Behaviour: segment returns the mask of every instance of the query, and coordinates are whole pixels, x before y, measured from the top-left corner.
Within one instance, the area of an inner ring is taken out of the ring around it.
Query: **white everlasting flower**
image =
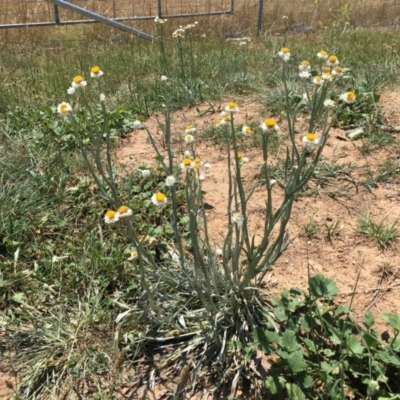
[[[100,99],[100,101],[103,102],[106,100],[106,97],[104,93],[100,93],[100,97],[99,95]]]
[[[154,193],[151,199],[154,205],[161,207],[165,206],[167,203],[167,198],[163,193],[159,192],[158,193]]]
[[[328,54],[325,50],[321,50],[321,51],[317,53],[317,56],[319,59],[323,59],[324,60],[328,58]]]
[[[306,147],[310,150],[312,150],[314,147],[319,145],[320,143],[320,138],[317,138],[315,134],[313,133],[309,133],[303,137],[302,140],[305,144],[306,142]]]
[[[86,86],[87,84],[87,83],[83,78],[82,76],[78,75],[79,76],[75,76],[73,79],[71,86],[76,89],[78,88],[82,88]]]
[[[356,98],[356,96],[354,92],[350,91],[350,92],[343,93],[340,97],[341,100],[348,104],[351,104],[355,102]]]
[[[140,129],[142,126],[142,122],[138,120],[135,120],[133,123],[133,128],[136,129]]]
[[[211,168],[211,164],[207,162],[204,164],[204,168],[206,169],[210,169]]]
[[[200,174],[199,176],[199,180],[201,181],[205,180],[205,175],[204,174]]]
[[[103,72],[100,68],[99,66],[95,66],[91,68],[90,73],[91,77],[93,78],[97,78],[103,76],[104,73]]]
[[[236,113],[240,110],[239,109],[237,105],[237,103],[233,102],[229,102],[225,108],[225,111],[229,113]]]
[[[155,17],[154,22],[157,24],[163,24],[167,22],[167,19],[163,19],[158,17]]]
[[[219,248],[216,248],[215,253],[216,256],[222,256],[223,254],[223,249]]]
[[[220,113],[220,117],[223,118],[226,116],[227,116],[227,112],[225,111],[221,111]]]
[[[275,185],[277,181],[273,179],[272,178],[269,182],[271,187]]]
[[[324,81],[328,81],[329,82],[333,80],[333,75],[330,73],[322,73],[322,78]]]
[[[192,156],[191,152],[187,150],[187,151],[184,152],[184,157],[187,158],[191,158]]]
[[[343,76],[344,72],[343,68],[339,67],[341,66],[337,66],[333,68],[331,72],[333,76],[339,77]]]
[[[299,72],[299,77],[302,79],[309,79],[311,75],[311,73],[310,72],[306,70],[303,70]]]
[[[253,132],[252,130],[249,126],[245,125],[242,128],[242,134],[245,136],[252,136]]]
[[[193,135],[189,134],[187,134],[184,139],[186,144],[190,144],[191,143],[195,140],[194,139]]]
[[[334,55],[332,55],[328,57],[326,64],[330,67],[337,67],[335,66],[339,65],[339,61],[337,57]]]
[[[71,95],[75,93],[75,88],[72,86],[67,89],[67,94]]]
[[[308,73],[311,69],[310,63],[306,60],[304,60],[300,63],[299,68],[300,73],[302,71],[308,71]]]
[[[138,258],[138,253],[135,247],[131,252],[130,255],[131,256],[127,259],[130,261],[132,261]]]
[[[242,226],[244,222],[244,215],[239,212],[234,212],[232,215],[232,219],[234,223],[236,223],[239,228],[242,227]]]
[[[65,102],[63,102],[59,104],[57,108],[58,113],[63,116],[69,115],[72,111],[72,108],[70,104]]]
[[[279,55],[283,60],[285,62],[289,61],[290,57],[290,49],[286,47],[283,47],[278,53]]]
[[[147,169],[139,169],[139,171],[144,179],[145,178],[146,178],[150,176],[151,175],[151,171]]]
[[[237,157],[238,160],[240,165],[245,164],[243,163],[247,163],[249,162],[249,158],[248,157],[244,157],[243,153],[242,152],[238,152],[236,157]]]
[[[193,125],[189,124],[189,126],[188,124],[185,130],[185,134],[191,134],[195,132],[196,130],[196,129]]]
[[[165,82],[166,81],[168,80],[168,77],[164,75],[163,74],[160,78],[160,80]]]
[[[218,118],[215,123],[215,126],[218,127],[225,125],[227,124],[225,123],[227,123],[225,118]]]
[[[166,186],[171,187],[175,184],[176,180],[174,176],[172,175],[169,176],[168,175],[165,181]]]
[[[336,105],[335,101],[334,101],[330,99],[326,99],[324,102],[324,106],[327,108],[334,108]]]
[[[193,164],[191,159],[187,157],[185,157],[180,165],[180,167],[182,170],[186,170],[193,169]]]
[[[263,132],[266,133],[280,133],[280,129],[276,122],[277,121],[273,118],[267,118],[260,126]]]
[[[108,210],[105,214],[104,216],[104,220],[106,224],[109,224],[117,222],[119,220],[119,216],[118,213],[112,210]]]
[[[128,207],[124,205],[123,205],[119,207],[117,211],[118,218],[123,218],[131,216],[133,214],[132,210]]]
[[[322,77],[318,75],[313,78],[313,83],[316,85],[322,85],[322,84],[324,81]]]

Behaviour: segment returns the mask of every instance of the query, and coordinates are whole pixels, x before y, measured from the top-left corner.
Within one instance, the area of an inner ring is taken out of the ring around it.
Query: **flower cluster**
[[[104,216],[104,220],[106,224],[110,224],[119,221],[119,219],[131,216],[133,214],[131,209],[128,207],[124,205],[123,205],[119,207],[117,211],[111,210],[112,209],[107,210],[107,211]]]
[[[154,21],[156,24],[160,24],[161,25],[167,22],[167,19],[163,19],[158,17],[155,17]]]
[[[178,29],[173,32],[172,36],[173,38],[182,37],[182,39],[185,35],[185,32],[190,29],[197,27],[198,23],[197,21],[193,24],[189,24],[185,26],[183,26],[181,25]]]

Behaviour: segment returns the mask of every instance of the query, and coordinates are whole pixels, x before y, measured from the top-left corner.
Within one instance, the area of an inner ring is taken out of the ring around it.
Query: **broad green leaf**
[[[337,307],[334,312],[335,316],[338,317],[349,314],[351,310],[349,306],[346,305],[346,306],[341,305]]]
[[[370,329],[374,324],[374,318],[371,312],[372,311],[367,311],[365,314],[364,324],[367,329]]]
[[[364,348],[354,336],[348,336],[346,342],[348,347],[350,351],[351,351],[355,354],[362,354],[365,348]]]
[[[371,333],[367,332],[366,332],[362,335],[365,342],[368,347],[368,348],[372,348],[376,346],[379,342],[379,340],[377,336]]]
[[[293,373],[297,373],[303,371],[307,366],[307,365],[303,357],[303,353],[301,349],[289,355],[286,359],[286,361],[293,372]]]
[[[291,400],[307,400],[306,396],[304,394],[300,388],[300,387],[293,383],[287,383],[286,386],[287,392],[288,390],[289,398]]]
[[[287,318],[285,310],[281,308],[275,308],[274,310],[274,314],[276,318],[279,322],[283,322],[287,320]]]
[[[292,331],[288,330],[286,330],[283,334],[281,339],[281,343],[283,347],[287,350],[291,352],[293,352],[299,349],[300,347],[296,340],[296,336],[295,335]]]
[[[301,387],[306,389],[311,387],[313,385],[313,381],[312,377],[305,372],[301,372],[301,373],[296,374],[296,382],[298,382]]]
[[[283,377],[279,376],[280,377],[272,375],[267,378],[264,383],[268,391],[273,395],[280,393],[283,389],[286,382],[286,381]]]
[[[312,295],[317,298],[331,298],[337,294],[338,290],[335,282],[325,277],[321,274],[313,275],[309,280],[309,290]]]
[[[310,314],[304,314],[300,319],[300,323],[302,328],[307,331],[310,331],[314,326],[315,328],[315,322],[313,318]]]
[[[380,317],[387,321],[392,328],[393,329],[396,331],[400,331],[400,316],[396,314],[390,313],[383,313]]]
[[[269,354],[274,350],[270,343],[270,341],[266,335],[267,331],[266,332],[263,328],[257,327],[253,333],[253,338],[256,343],[261,350],[266,353]],[[278,338],[279,340],[279,335]]]
[[[306,338],[305,340],[304,338],[304,343],[305,343],[307,347],[310,352],[314,353],[316,352],[316,348],[315,343],[311,340]]]

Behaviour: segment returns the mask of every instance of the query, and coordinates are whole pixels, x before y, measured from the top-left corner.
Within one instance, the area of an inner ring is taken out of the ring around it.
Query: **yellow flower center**
[[[343,70],[340,66],[336,66],[334,69],[336,73],[342,73],[343,71]]]
[[[157,193],[155,197],[158,203],[159,201],[160,203],[164,201],[166,196],[162,193],[158,192],[160,193]]]
[[[134,249],[131,253],[131,257],[134,258],[136,258],[138,256],[138,252],[135,250]]]
[[[283,47],[282,49],[281,47],[281,52],[285,54],[290,52],[289,48],[285,47]]]
[[[186,129],[189,130],[194,128],[194,126],[192,125],[187,125]]]
[[[338,59],[337,58],[335,55],[331,55],[328,59],[331,63],[333,63],[337,62]]]
[[[238,152],[237,155],[237,157],[240,161],[243,157],[243,153],[242,152]]]
[[[73,80],[76,84],[80,84],[83,80],[83,77],[79,75],[77,77],[76,75],[73,79]]]
[[[67,113],[69,111],[68,104],[64,103],[63,102],[60,106],[60,109],[62,113]]]
[[[97,75],[100,71],[100,67],[99,66],[95,66],[91,68],[91,71],[92,73]]]
[[[185,167],[187,167],[191,165],[191,159],[189,158],[184,158],[182,162]]]
[[[330,73],[324,73],[323,75],[325,79],[329,79],[332,78],[332,74]]]
[[[222,121],[222,119],[217,119],[216,122],[216,124],[220,124]]]
[[[129,208],[128,207],[123,205],[124,206],[120,206],[117,211],[120,214],[126,214],[129,210]]]
[[[316,135],[313,133],[309,133],[306,135],[307,141],[314,141],[316,139]]]
[[[322,67],[322,73],[330,73],[330,68],[328,67]]]
[[[225,116],[224,119],[226,121],[230,121],[231,120],[230,116]]]
[[[253,133],[251,128],[247,126],[245,129],[246,134],[252,134]]]
[[[185,139],[186,139],[187,142],[189,142],[193,140],[193,136],[191,135],[186,135]]]
[[[303,60],[300,65],[306,67],[308,67],[310,65],[308,61],[307,60]]]
[[[200,168],[199,164],[195,163],[193,163],[193,167],[195,170],[199,170]]]
[[[229,102],[228,104],[228,108],[231,109],[235,109],[237,107],[237,103],[233,102]]]
[[[200,157],[196,157],[194,161],[194,162],[198,164],[198,163],[202,162],[201,161]]]
[[[321,82],[322,80],[321,76],[316,76],[315,79],[316,82]]]
[[[111,220],[115,218],[116,216],[116,212],[112,210],[108,210],[105,215],[107,219],[110,219]]]
[[[235,215],[235,219],[237,222],[241,222],[243,219],[242,215],[241,214],[237,214]]]
[[[274,128],[276,126],[276,122],[275,119],[271,118],[269,118],[265,120],[265,125],[269,128]]]
[[[353,92],[348,92],[347,95],[347,99],[350,100],[354,100],[355,98],[355,93]]]
[[[328,53],[324,50],[321,50],[319,54],[323,57],[325,57],[327,54]]]

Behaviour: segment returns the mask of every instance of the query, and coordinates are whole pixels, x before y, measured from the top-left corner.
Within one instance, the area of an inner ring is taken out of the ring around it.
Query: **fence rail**
[[[234,5],[234,0],[161,0],[73,0],[69,1],[35,0],[0,0],[0,29],[41,26],[62,25],[96,22],[100,19],[93,17],[94,13],[112,21],[146,20],[153,19],[157,16],[166,18],[228,14],[233,13]],[[82,19],[77,10],[78,8],[86,10],[88,16],[92,13],[92,19]]]

